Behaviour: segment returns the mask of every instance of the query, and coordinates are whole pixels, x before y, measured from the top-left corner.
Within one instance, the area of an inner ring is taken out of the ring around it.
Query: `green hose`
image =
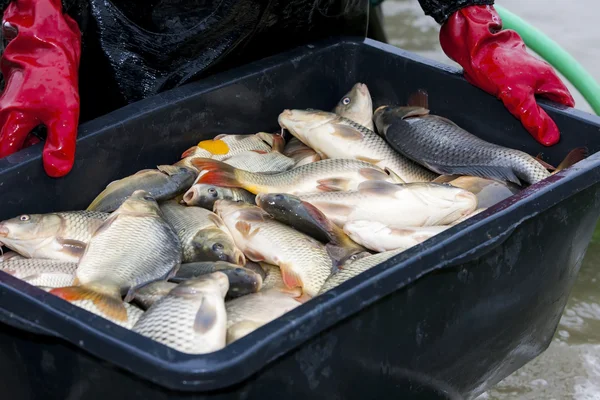
[[[558,44],[537,29],[506,9],[496,4],[495,7],[502,19],[504,29],[511,29],[517,31],[528,47],[539,55],[548,62],[563,75],[566,79],[570,81],[583,96],[597,115],[600,115],[600,86],[590,74],[567,52]]]

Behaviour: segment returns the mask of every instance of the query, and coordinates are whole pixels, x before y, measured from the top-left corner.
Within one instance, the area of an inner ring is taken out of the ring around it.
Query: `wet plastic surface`
[[[240,398],[367,399],[384,398],[473,398],[542,352],[552,338],[600,213],[600,155],[594,154],[574,167],[560,173],[413,248],[322,295],[216,353],[203,356],[184,355],[117,326],[0,272],[0,374],[7,383],[8,398],[120,398],[137,399]],[[376,105],[404,103],[411,92],[419,88],[428,90],[432,112],[446,117],[487,140],[533,153],[544,152],[545,160],[555,165],[573,148],[584,145],[593,153],[600,150],[600,119],[577,111],[546,107],[562,131],[562,142],[549,149],[537,144],[498,101],[465,82],[456,71],[429,62],[411,54],[380,43],[344,41],[308,46],[135,103],[81,127],[75,169],[66,179],[48,180],[41,166],[39,145],[0,161],[0,220],[20,214],[84,208],[108,182],[147,167],[173,162],[191,144],[219,133],[250,133],[277,128],[276,118],[283,108],[331,108],[356,80],[367,83]]]

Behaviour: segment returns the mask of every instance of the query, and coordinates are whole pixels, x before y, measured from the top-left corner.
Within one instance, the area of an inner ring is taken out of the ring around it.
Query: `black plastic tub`
[[[600,155],[596,154],[536,185],[322,295],[216,353],[203,356],[185,355],[113,324],[12,277],[0,272],[0,376],[4,385],[2,399],[186,399],[190,398],[293,399],[473,398],[541,353],[551,341],[600,213]],[[432,112],[446,117],[487,140],[536,154],[543,151],[546,161],[556,165],[573,148],[586,145],[593,154],[600,149],[600,119],[581,112],[544,105],[564,134],[559,145],[546,149],[537,144],[497,100],[470,85],[455,71],[390,46],[371,41],[344,39],[307,46],[133,104],[81,126],[75,169],[66,179],[54,180],[45,177],[40,160],[40,147],[30,148],[0,161],[0,220],[20,214],[83,209],[107,183],[141,169],[176,161],[184,148],[218,133],[247,133],[277,129],[277,115],[285,108],[330,108],[358,80],[370,87],[376,105],[405,103],[411,91],[427,89]]]

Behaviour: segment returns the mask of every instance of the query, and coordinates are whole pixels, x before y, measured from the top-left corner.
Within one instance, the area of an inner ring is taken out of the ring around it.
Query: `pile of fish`
[[[442,117],[431,115],[425,105],[373,107],[367,86],[358,82],[331,112],[315,110],[284,110],[277,118],[283,132],[216,136],[188,149],[177,163],[142,171],[109,184],[85,210],[20,216],[0,223],[0,242],[10,250],[1,255],[0,269],[84,309],[180,351],[196,354],[216,351],[318,295],[424,241],[549,176],[553,167],[523,152],[485,142]],[[574,149],[557,171],[585,157],[584,149]],[[292,135],[286,144],[284,131]]]

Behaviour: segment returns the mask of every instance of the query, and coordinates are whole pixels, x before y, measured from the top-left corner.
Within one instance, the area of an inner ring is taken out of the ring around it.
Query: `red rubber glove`
[[[27,136],[33,128],[41,124],[46,125],[48,133],[43,153],[44,168],[50,177],[60,177],[66,175],[73,167],[79,113],[78,72],[81,49],[81,34],[76,22],[62,12],[61,0],[14,0],[5,10],[2,28],[4,36],[9,42],[2,56],[0,68],[6,81],[5,89],[0,98],[0,158],[18,151],[26,144],[33,144],[36,140]]]
[[[536,94],[567,106],[574,107],[574,99],[548,63],[538,59],[526,52],[526,48],[520,36],[512,30],[501,30],[502,24],[500,17],[492,6],[470,6],[455,12],[442,27],[440,33],[440,41],[442,48],[447,55],[463,67],[465,77],[470,83],[499,98],[513,115],[521,121],[524,126],[537,141],[546,146],[556,144],[560,138],[560,133],[555,123],[535,101]]]

